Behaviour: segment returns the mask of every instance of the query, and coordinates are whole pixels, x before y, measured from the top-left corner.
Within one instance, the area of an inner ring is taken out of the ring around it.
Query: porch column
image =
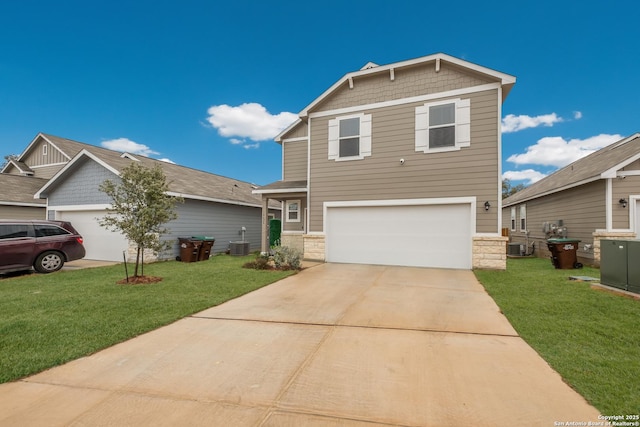
[[[261,242],[261,253],[263,254],[268,253],[269,249],[269,231],[268,227],[269,223],[268,215],[269,209],[269,200],[268,196],[264,195],[262,197],[262,219]]]

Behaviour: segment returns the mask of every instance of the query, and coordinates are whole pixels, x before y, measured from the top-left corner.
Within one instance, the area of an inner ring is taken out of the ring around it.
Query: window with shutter
[[[415,107],[415,150],[427,153],[457,150],[470,145],[470,99],[457,99],[430,103]]]
[[[328,135],[329,135],[328,159],[337,161],[354,160],[359,160],[371,155],[371,114],[360,114],[338,117],[329,121]]]

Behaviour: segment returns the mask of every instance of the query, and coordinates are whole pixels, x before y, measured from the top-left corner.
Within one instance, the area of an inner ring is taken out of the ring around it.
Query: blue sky
[[[280,146],[271,139],[307,105],[347,72],[357,70],[370,61],[381,65],[441,52],[518,77],[516,84],[503,106],[503,173],[515,183],[529,183],[606,144],[640,131],[640,45],[637,24],[640,8],[636,1],[593,1],[481,2],[475,1],[439,2],[391,0],[301,2],[297,1],[119,1],[45,1],[24,0],[0,3],[0,155],[19,154],[39,132],[153,157],[262,185],[281,178]]]

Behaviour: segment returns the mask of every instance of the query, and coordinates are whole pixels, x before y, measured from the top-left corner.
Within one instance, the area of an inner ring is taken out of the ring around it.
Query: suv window
[[[8,239],[26,237],[28,236],[28,226],[21,224],[0,224],[0,239]]]
[[[34,225],[36,237],[42,237],[62,235],[70,234],[68,231],[56,226],[52,225],[46,225],[42,224],[42,225]]]

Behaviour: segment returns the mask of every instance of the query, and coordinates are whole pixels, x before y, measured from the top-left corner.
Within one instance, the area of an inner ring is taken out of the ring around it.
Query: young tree
[[[170,247],[170,242],[161,242],[160,237],[169,231],[163,225],[177,217],[175,210],[175,204],[183,200],[167,195],[168,187],[165,176],[161,168],[157,165],[149,169],[138,162],[134,162],[121,171],[119,184],[110,180],[105,180],[98,188],[112,198],[112,208],[108,210],[108,214],[99,220],[100,225],[112,231],[119,231],[131,241],[135,242],[137,250],[134,276],[138,276],[138,270],[140,263],[140,257],[145,248],[150,249],[157,253]]]
[[[0,164],[0,169],[4,168],[9,162],[11,160],[17,159],[20,156],[13,154],[9,154],[11,155],[6,155],[4,156],[4,160],[2,164]]]
[[[502,182],[502,198],[504,199],[522,190],[522,189],[526,188],[525,185],[521,183],[515,186],[512,185],[510,180],[506,178],[504,178]]]

